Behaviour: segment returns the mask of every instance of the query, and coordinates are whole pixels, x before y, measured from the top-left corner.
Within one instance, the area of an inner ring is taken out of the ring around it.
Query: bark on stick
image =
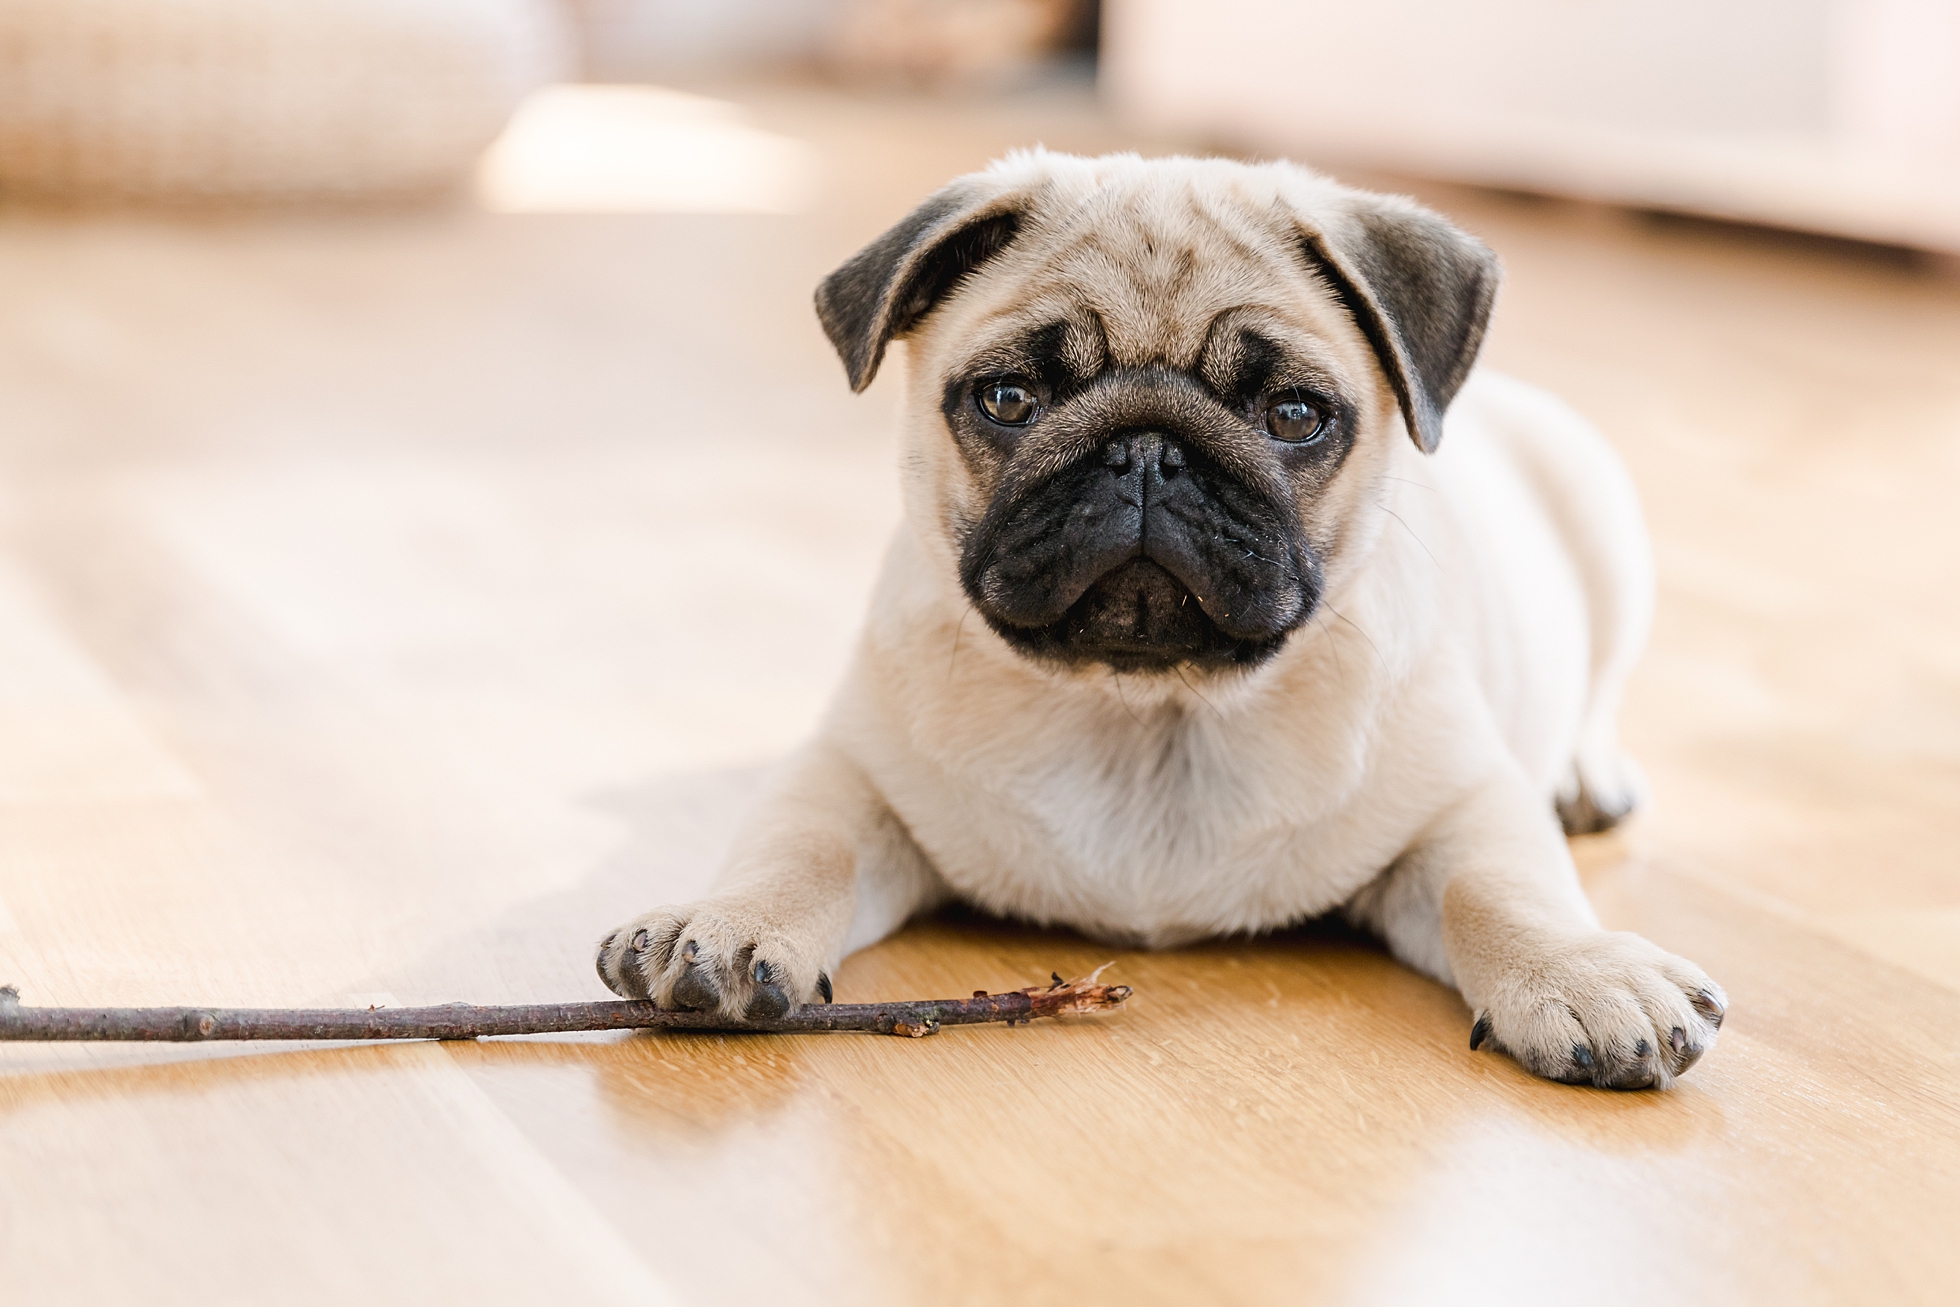
[[[807,1005],[775,1020],[735,1021],[710,1013],[662,1010],[643,1000],[502,1006],[452,1005],[412,1008],[330,1009],[236,1009],[197,1007],[99,1008],[24,1006],[13,986],[0,987],[0,1041],[87,1041],[196,1042],[250,1040],[325,1040],[464,1039],[491,1036],[648,1028],[753,1033],[810,1033],[854,1031],[915,1037],[933,1034],[946,1025],[1025,1022],[1040,1017],[1107,1011],[1120,1006],[1132,993],[1129,986],[1098,984],[1095,977],[1065,982],[1056,974],[1053,985],[992,994],[977,990],[970,1000],[915,1000],[889,1003]]]

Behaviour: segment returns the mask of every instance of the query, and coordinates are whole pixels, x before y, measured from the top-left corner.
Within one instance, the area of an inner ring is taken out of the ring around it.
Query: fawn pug
[[[907,342],[902,525],[890,547],[854,663],[816,738],[783,766],[706,899],[649,911],[605,937],[597,967],[615,992],[742,1018],[829,998],[838,960],[945,898],[1142,947],[1268,929],[1333,911],[1374,932],[1406,964],[1458,988],[1474,1012],[1473,1035],[1553,1079],[1623,1088],[1667,1085],[1714,1043],[1727,999],[1702,970],[1635,935],[1603,931],[1581,890],[1561,830],[1599,830],[1630,810],[1639,783],[1616,738],[1615,711],[1652,610],[1651,558],[1630,479],[1599,435],[1552,396],[1473,368],[1500,276],[1492,253],[1438,215],[1403,199],[1352,190],[1292,165],[1031,152],[951,183],[822,282],[817,311],[855,389],[870,385],[891,340]]]

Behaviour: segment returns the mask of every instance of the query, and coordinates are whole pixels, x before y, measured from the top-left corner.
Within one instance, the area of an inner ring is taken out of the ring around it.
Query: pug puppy
[[[1607,828],[1634,806],[1639,780],[1616,740],[1615,709],[1650,620],[1654,579],[1630,479],[1600,436],[1552,396],[1473,368],[1500,275],[1493,253],[1432,211],[1281,164],[1030,152],[952,182],[822,282],[816,310],[855,391],[869,386],[894,339],[907,343],[903,524],[890,547],[854,665],[814,740],[783,767],[705,900],[653,910],[605,936],[597,969],[615,993],[742,1020],[830,998],[838,961],[946,898],[1129,946],[1161,948],[1336,914],[1378,935],[1402,962],[1459,990],[1474,1013],[1470,1046],[1501,1049],[1544,1078],[1616,1088],[1665,1087],[1715,1043],[1727,999],[1703,970],[1635,935],[1600,929],[1560,832]]]

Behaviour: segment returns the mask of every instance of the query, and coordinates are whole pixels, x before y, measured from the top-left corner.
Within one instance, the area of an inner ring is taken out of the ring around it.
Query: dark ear
[[[1444,412],[1466,378],[1482,342],[1500,276],[1498,259],[1486,246],[1435,213],[1399,198],[1367,195],[1327,213],[1322,224],[1302,223],[1305,245],[1370,341],[1396,394],[1412,437],[1425,453],[1434,452],[1441,438]]]
[[[819,320],[843,361],[853,391],[863,391],[875,376],[889,340],[906,334],[965,277],[1002,250],[1014,238],[1027,197],[1005,193],[978,179],[962,179],[935,193],[899,223],[853,257],[818,286],[815,298]]]

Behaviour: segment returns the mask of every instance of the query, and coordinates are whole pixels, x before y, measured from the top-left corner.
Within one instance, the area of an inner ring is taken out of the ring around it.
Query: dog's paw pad
[[[607,987],[624,998],[643,999],[650,997],[650,977],[657,975],[681,928],[681,923],[669,912],[661,912],[623,926],[607,935],[599,944],[595,959],[596,970]]]
[[[780,982],[788,978],[778,974],[780,969],[767,962],[757,960],[750,969],[751,995],[744,1010],[745,1018],[749,1020],[764,1020],[778,1018],[788,1013],[794,1005]]]
[[[710,965],[702,965],[698,959],[698,946],[690,940],[688,951],[681,960],[679,973],[667,987],[664,1006],[697,1011],[713,1011],[721,1006],[723,988]]]

